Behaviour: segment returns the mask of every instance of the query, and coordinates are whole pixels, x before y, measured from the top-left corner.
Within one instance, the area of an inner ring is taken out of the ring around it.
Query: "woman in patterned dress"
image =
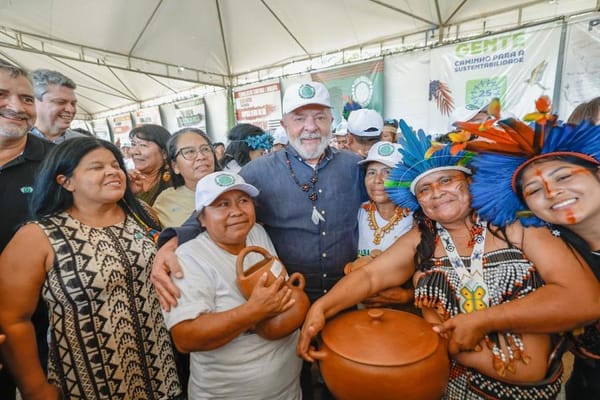
[[[155,251],[155,245],[150,234],[156,224],[127,187],[127,178],[120,152],[113,144],[93,138],[74,138],[54,147],[42,165],[34,187],[32,212],[36,220],[21,227],[0,257],[0,325],[8,340],[2,350],[7,367],[15,377],[24,399],[124,399],[177,399],[182,391],[178,378],[170,339],[163,320],[158,301],[149,280],[149,273]],[[34,333],[30,319],[40,293],[47,304],[50,322],[48,375],[47,379],[37,357]]]
[[[600,311],[599,297],[600,289],[592,274],[563,242],[544,229],[528,228],[515,224],[500,230],[480,220],[472,208],[469,187],[471,171],[466,165],[470,155],[464,152],[452,152],[449,147],[436,147],[421,130],[417,136],[402,120],[403,128],[402,150],[403,160],[391,173],[386,184],[390,196],[395,203],[415,211],[416,226],[370,263],[344,278],[329,292],[312,305],[306,318],[298,345],[298,354],[312,362],[308,350],[310,339],[322,329],[326,319],[384,288],[404,283],[418,270],[415,299],[426,320],[434,324],[455,320],[453,329],[446,332],[452,358],[449,384],[445,395],[446,399],[519,399],[555,398],[560,390],[562,370],[560,360],[551,364],[552,344],[548,334],[596,318]],[[575,309],[567,304],[575,296],[583,302]],[[477,338],[473,346],[464,346],[466,336]]]

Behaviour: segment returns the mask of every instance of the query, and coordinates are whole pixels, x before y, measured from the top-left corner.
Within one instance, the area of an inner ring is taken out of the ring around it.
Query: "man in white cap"
[[[333,145],[339,150],[349,150],[348,144],[348,140],[347,136],[348,134],[347,127],[347,123],[344,119],[336,127],[334,132],[334,136]]]
[[[301,272],[306,280],[305,290],[312,302],[328,291],[343,275],[343,265],[355,259],[358,236],[356,216],[361,203],[366,199],[362,174],[358,164],[361,158],[350,152],[336,150],[329,147],[332,120],[331,103],[328,89],[320,82],[305,82],[291,85],[285,92],[283,100],[283,118],[281,122],[287,133],[289,144],[284,150],[271,153],[245,165],[239,173],[246,181],[260,190],[257,200],[257,220],[262,223],[274,244],[278,254],[290,274],[294,272]],[[172,239],[157,253],[152,274],[152,279],[164,307],[176,304],[179,293],[169,277],[170,272],[179,277],[180,270],[172,253],[178,242]],[[191,218],[190,223],[196,225],[177,228],[177,235],[180,243],[197,235],[200,226]],[[310,366],[304,365],[302,380],[303,395],[305,399],[312,399],[312,385],[310,381]],[[173,234],[172,229],[163,231],[161,239],[169,238]]]
[[[273,146],[271,151],[275,151],[283,149],[288,144],[288,140],[287,135],[284,128],[282,126],[278,126],[273,135],[274,139]]]
[[[368,152],[372,145],[378,141],[383,127],[383,119],[379,113],[374,110],[366,109],[360,109],[351,112],[348,119],[347,129],[348,131],[348,148],[363,158],[366,157]]]

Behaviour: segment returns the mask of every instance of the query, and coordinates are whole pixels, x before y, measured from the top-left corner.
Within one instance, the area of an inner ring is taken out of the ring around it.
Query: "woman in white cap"
[[[365,166],[365,186],[370,200],[362,204],[358,214],[358,225],[359,233],[357,259],[349,269],[353,269],[363,265],[391,246],[397,238],[408,232],[412,228],[413,222],[412,214],[408,209],[396,205],[392,202],[384,188],[384,183],[390,172],[402,158],[399,149],[399,145],[385,141],[381,141],[372,146],[365,160],[360,160],[359,165]],[[389,305],[408,302],[412,300],[412,290],[396,287],[384,290],[367,299],[362,303],[379,306],[383,304]]]
[[[289,288],[283,284],[283,277],[279,277],[269,287],[265,286],[267,275],[263,275],[247,301],[236,286],[236,257],[246,246],[259,246],[276,256],[274,246],[263,228],[255,222],[255,212],[253,199],[259,191],[236,174],[223,171],[209,174],[199,181],[196,191],[196,205],[197,217],[205,231],[178,248],[176,252],[185,277],[174,281],[182,293],[177,306],[164,314],[175,344],[180,351],[191,353],[191,373],[188,388],[189,399],[301,399],[299,380],[301,360],[294,355],[298,332],[277,340],[266,340],[252,330],[258,322],[286,310],[293,305]]]

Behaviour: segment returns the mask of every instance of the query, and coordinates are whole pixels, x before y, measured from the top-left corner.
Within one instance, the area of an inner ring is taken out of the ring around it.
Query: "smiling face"
[[[529,209],[542,220],[559,225],[575,225],[586,221],[600,214],[600,174],[598,170],[592,171],[582,166],[564,161],[555,159],[536,162],[526,167],[521,176],[522,195]]]
[[[256,222],[255,211],[254,204],[250,196],[242,190],[232,190],[224,193],[208,206],[204,207],[198,218],[201,225],[206,228],[208,234],[213,241],[222,248],[233,254],[239,253],[245,246],[247,235]]]
[[[367,164],[365,175],[365,185],[369,198],[377,204],[382,204],[391,202],[386,191],[384,189],[384,183],[391,170],[391,168],[384,164],[379,162],[371,162]]]
[[[59,85],[52,84],[48,86],[48,91],[44,93],[41,100],[36,100],[36,106],[37,114],[36,127],[45,134],[48,138],[54,138],[59,136],[68,129],[77,112],[77,99],[74,90],[68,87]]]
[[[19,138],[24,136],[33,125],[36,117],[34,94],[32,85],[26,77],[22,76],[13,77],[8,71],[0,70],[0,137],[13,138]]]
[[[471,196],[469,190],[469,178],[463,172],[456,170],[443,170],[430,173],[419,180],[415,186],[415,194],[420,205],[426,216],[443,225],[454,223],[462,223],[471,213]]]
[[[177,155],[172,162],[172,167],[174,172],[181,175],[185,181],[185,186],[192,190],[195,190],[197,182],[202,178],[215,170],[214,155],[211,147],[204,137],[192,132],[182,133],[177,140]],[[190,149],[196,150],[195,156],[190,159],[185,159],[191,157],[187,154],[193,153]]]
[[[331,134],[331,126],[333,119],[330,108],[318,105],[307,105],[285,114],[281,123],[288,135],[289,145],[293,146],[300,155],[306,160],[317,160],[323,153],[328,145]]]
[[[84,155],[69,178],[59,174],[55,180],[67,190],[72,192],[74,205],[81,204],[114,204],[123,198],[126,186],[126,179],[125,172],[121,169],[117,160],[110,150],[103,148],[97,148]]]
[[[166,156],[165,152],[155,143],[151,141],[142,139],[137,136],[131,139],[131,144],[130,155],[132,158],[136,169],[145,174],[151,174],[159,170],[164,164]]]

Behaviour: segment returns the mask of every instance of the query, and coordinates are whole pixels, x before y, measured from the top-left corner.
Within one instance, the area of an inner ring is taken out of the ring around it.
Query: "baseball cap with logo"
[[[274,139],[273,145],[279,144],[286,145],[288,144],[288,139],[287,134],[285,130],[282,126],[278,126],[273,135]]]
[[[359,166],[371,162],[379,162],[393,169],[398,163],[402,161],[402,156],[399,151],[401,147],[398,144],[385,141],[379,141],[373,145],[370,149],[366,158],[358,162]]]
[[[286,114],[304,106],[314,104],[323,106],[331,109],[330,95],[326,87],[322,83],[310,81],[312,82],[298,83],[289,86],[286,90],[283,99],[283,113]]]
[[[357,136],[368,137],[375,137],[380,135],[383,127],[383,119],[377,111],[369,109],[360,109],[351,112],[348,118],[347,131]]]
[[[195,208],[197,212],[201,212],[203,208],[211,204],[221,195],[226,192],[234,190],[240,190],[252,197],[256,197],[260,191],[255,187],[245,182],[243,178],[238,174],[222,171],[209,174],[204,177],[197,183],[195,195]]]

